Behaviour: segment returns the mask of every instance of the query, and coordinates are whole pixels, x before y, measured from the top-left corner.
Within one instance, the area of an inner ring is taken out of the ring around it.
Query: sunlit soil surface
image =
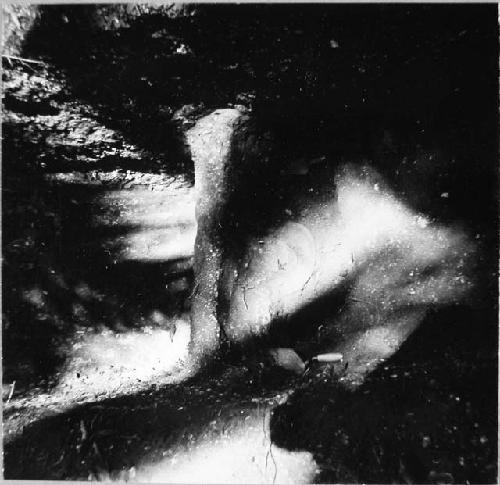
[[[243,409],[232,419],[222,416],[225,426],[222,430],[213,422],[195,443],[185,447],[180,447],[170,451],[165,459],[153,464],[139,464],[134,472],[134,479],[141,482],[168,483],[198,483],[223,484],[236,483],[240,484],[301,483],[311,483],[319,470],[310,452],[290,452],[271,444],[269,428],[270,408],[264,404],[261,408],[251,409]]]
[[[92,223],[96,228],[103,225],[114,226],[123,226],[130,228],[125,235],[103,241],[104,249],[110,252],[117,261],[158,261],[162,262],[193,256],[196,231],[194,208],[195,204],[194,190],[180,180],[173,185],[162,191],[152,191],[146,188],[132,190],[112,191],[105,193],[97,202],[101,208],[101,213],[94,216]]]
[[[322,181],[330,177],[329,184],[307,179],[294,209],[289,211],[295,221],[285,223],[267,238],[255,241],[248,262],[242,264],[231,303],[230,318],[231,332],[241,340],[257,332],[264,332],[277,316],[290,318],[320,298],[328,296],[342,286],[349,290],[345,298],[330,314],[318,312],[309,316],[336,333],[331,351],[340,352],[349,366],[344,382],[355,385],[361,384],[366,373],[372,371],[378,363],[391,356],[422,321],[430,310],[465,302],[476,284],[475,267],[477,263],[476,240],[482,236],[468,233],[462,228],[443,224],[415,211],[393,192],[376,170],[368,166],[348,164],[318,175]]]
[[[190,332],[189,319],[182,319],[171,320],[169,329],[147,327],[124,333],[118,333],[108,330],[95,334],[86,336],[74,343],[68,357],[68,363],[62,373],[60,381],[53,391],[54,396],[59,395],[62,400],[76,396],[92,399],[100,395],[117,395],[146,388],[160,381],[164,382],[166,375],[174,369],[176,363],[186,358]]]
[[[75,336],[72,345],[68,348],[66,364],[60,372],[57,385],[47,393],[38,388],[4,403],[4,438],[7,442],[14,438],[22,429],[22,425],[45,416],[66,411],[85,402],[97,402],[101,400],[142,391],[161,384],[174,383],[183,378],[183,373],[178,371],[178,367],[186,356],[190,330],[187,318],[171,320],[169,329],[147,327],[123,333],[106,330],[99,333],[85,333]]]

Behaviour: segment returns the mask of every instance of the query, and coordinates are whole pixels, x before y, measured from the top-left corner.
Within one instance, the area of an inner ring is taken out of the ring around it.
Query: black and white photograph
[[[2,469],[4,480],[51,480],[180,484],[498,484],[498,304],[499,16],[497,3],[232,3],[76,3],[46,2],[2,2],[1,216],[2,220]]]

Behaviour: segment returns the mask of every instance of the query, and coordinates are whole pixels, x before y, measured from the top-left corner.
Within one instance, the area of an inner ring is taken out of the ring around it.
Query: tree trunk
[[[196,367],[200,365],[219,350],[221,337],[228,336],[230,340],[243,340],[236,325],[228,324],[228,319],[244,321],[241,314],[234,315],[236,309],[241,310],[241,305],[234,305],[235,283],[244,260],[248,255],[247,247],[249,238],[255,237],[257,225],[263,220],[257,206],[260,198],[254,174],[264,179],[270,176],[266,167],[271,144],[266,137],[257,135],[249,116],[236,109],[220,109],[201,119],[187,134],[187,140],[195,166],[196,209],[197,231],[194,262],[195,284],[191,313],[192,328],[190,354]]]
[[[196,214],[197,228],[194,262],[195,284],[191,313],[192,327],[191,333],[190,354],[196,366],[203,364],[208,358],[216,353],[220,344],[220,327],[217,318],[217,307],[219,286],[222,264],[222,237],[220,223],[229,188],[227,179],[228,169],[231,160],[231,146],[232,136],[236,125],[243,115],[236,108],[226,110],[218,110],[200,120],[187,134],[187,139],[190,146],[195,166]]]

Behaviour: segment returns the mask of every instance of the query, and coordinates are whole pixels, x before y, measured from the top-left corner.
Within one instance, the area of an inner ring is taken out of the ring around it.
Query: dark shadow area
[[[275,317],[271,322],[267,331],[264,335],[248,337],[244,342],[235,343],[224,340],[221,351],[221,361],[236,365],[248,365],[254,371],[261,366],[272,365],[269,355],[269,349],[278,348],[292,348],[303,361],[308,363],[311,358],[320,353],[330,351],[343,335],[331,325],[324,325],[325,321],[333,322],[336,316],[340,315],[348,301],[350,290],[350,283],[354,278],[350,278],[343,284],[327,292],[306,305],[291,315]],[[353,327],[352,332],[357,331]]]
[[[306,361],[323,351],[331,349],[334,345],[338,336],[334,334],[332,328],[323,323],[327,321],[332,321],[335,315],[339,315],[348,300],[350,289],[350,282],[354,279],[349,277],[349,281],[345,281],[342,285],[327,292],[289,316],[275,319],[270,326],[269,333],[270,346],[279,347],[292,347],[297,350],[298,354]]]
[[[231,26],[226,33],[230,38],[234,27],[234,50],[213,50],[209,41],[203,45],[207,52],[218,52],[229,64],[239,54],[255,68],[256,97],[251,121],[232,138],[229,184],[234,188],[225,204],[222,223],[227,229],[224,242],[228,257],[238,260],[246,253],[249,237],[263,236],[286,220],[293,220],[301,211],[334,197],[334,176],[336,167],[345,162],[373,167],[396,197],[412,209],[440,223],[460,224],[472,233],[481,232],[486,245],[497,246],[497,178],[496,174],[498,65],[497,29],[494,9],[458,7],[452,11],[446,6],[377,6],[301,5],[283,9],[278,6],[243,6],[237,9],[221,5],[204,11],[192,22],[200,22],[197,35],[218,30],[222,24]],[[241,36],[258,31],[263,33],[245,56],[237,48],[246,42]],[[279,39],[270,61],[263,53],[271,39]],[[272,65],[289,60],[290,69]],[[280,72],[284,75],[273,78],[264,74]],[[307,75],[315,79],[307,89]],[[211,36],[223,44],[227,38]]]
[[[322,89],[307,91],[291,76],[275,86],[275,90],[254,110],[260,127],[271,130],[277,139],[278,151],[284,159],[294,160],[302,155],[309,157],[326,154],[328,162],[362,160],[373,163],[394,189],[399,197],[415,209],[447,222],[467,219],[488,228],[495,212],[496,176],[493,162],[497,152],[497,64],[498,52],[495,13],[487,8],[470,9],[459,7],[451,13],[447,6],[404,6],[342,6],[305,6],[312,31],[308,37],[316,42],[315,76]],[[288,81],[296,88],[294,95],[281,93],[282,84]],[[337,49],[325,49],[332,38],[340,45]],[[308,63],[299,61],[291,64],[299,69]]]
[[[122,133],[127,140],[146,150],[157,166],[149,164],[149,168],[165,169],[172,174],[185,174],[193,178],[193,169],[188,150],[183,141],[181,123],[171,119],[175,111],[192,101],[191,84],[204,76],[191,56],[176,55],[176,51],[181,41],[176,31],[189,24],[189,18],[172,19],[154,14],[138,18],[125,28],[107,30],[99,27],[99,18],[94,17],[97,6],[76,5],[72,6],[43,6],[36,28],[32,30],[25,44],[25,52],[29,55],[46,57],[58,68],[64,71],[69,82],[67,90],[58,95],[63,100],[77,98],[95,108],[97,119],[105,125]],[[207,91],[197,93],[195,102],[200,103]]]
[[[25,148],[30,147],[32,168],[43,168],[44,173],[69,172],[87,172],[92,169],[102,172],[123,171],[145,171],[149,173],[162,173],[172,175],[183,174],[193,183],[193,174],[188,148],[182,145],[185,168],[172,169],[168,163],[173,163],[174,157],[160,155],[144,143],[140,148],[140,157],[127,155],[131,141],[114,131],[114,138],[106,139],[110,135],[104,130],[113,129],[112,125],[98,116],[99,108],[93,105],[77,105],[70,93],[64,94],[68,87],[60,71],[52,66],[40,66],[33,70],[28,71],[25,66],[17,65],[11,66],[4,61],[4,76],[13,73],[21,76],[23,72],[35,77],[40,76],[50,80],[55,79],[64,85],[62,89],[51,92],[47,86],[34,86],[28,98],[24,92],[5,90],[3,102],[4,110],[24,116],[23,122],[3,124],[4,139],[25,139]],[[56,121],[48,128],[33,130],[33,120],[25,117],[54,116]],[[94,143],[87,142],[90,138],[95,139]],[[98,125],[102,121],[104,125]]]
[[[33,102],[16,99],[16,98],[8,95],[7,94],[3,100],[3,105],[6,110],[17,112],[29,116],[35,116],[40,115],[45,116],[49,116],[58,114],[60,110],[53,106],[49,102],[45,100],[43,101]]]
[[[238,103],[253,108],[259,126],[274,132],[283,159],[326,155],[334,159],[363,157],[380,164],[403,196],[408,196],[420,211],[430,209],[449,218],[477,212],[467,201],[474,200],[483,210],[495,203],[486,195],[495,189],[490,153],[496,152],[496,112],[492,100],[497,98],[497,31],[494,6],[410,6],[280,5],[196,5],[190,15],[169,16],[153,14],[135,18],[125,27],[107,30],[97,26],[92,6],[46,6],[26,45],[27,54],[48,57],[67,73],[72,94],[96,107],[102,120],[124,133],[126,138],[158,155],[166,166],[189,168],[190,162],[180,134],[194,119],[210,109]],[[425,182],[431,180],[436,186],[434,199],[418,199],[418,192],[408,194],[405,179],[423,171],[413,163],[415,157],[424,166]],[[445,161],[449,177],[441,188],[436,163],[423,161],[430,155]],[[190,113],[180,124],[174,113],[188,104]],[[398,175],[395,171],[406,157],[409,166]],[[438,198],[445,189],[451,196],[445,201]],[[485,191],[485,180],[492,180]]]
[[[340,387],[324,373],[307,387],[297,390],[288,402],[274,410],[271,425],[272,440],[278,445],[291,450],[312,451],[322,470],[319,483],[341,482],[447,483],[495,483],[497,475],[497,392],[497,333],[495,304],[490,300],[491,306],[474,310],[458,306],[431,312],[421,326],[403,345],[397,353],[372,373],[361,387],[351,393]]]

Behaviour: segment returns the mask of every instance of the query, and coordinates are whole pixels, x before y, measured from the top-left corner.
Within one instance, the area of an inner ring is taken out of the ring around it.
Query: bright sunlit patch
[[[192,257],[194,250],[194,242],[196,233],[194,189],[186,187],[180,189],[175,186],[164,191],[134,190],[125,190],[109,192],[102,196],[99,201],[101,212],[93,217],[94,226],[124,226],[125,232],[105,242],[105,247],[115,262],[124,260],[147,261],[165,261],[181,258]]]
[[[121,394],[147,387],[159,381],[164,382],[164,376],[171,371],[179,360],[186,357],[190,333],[189,321],[177,319],[172,321],[169,329],[146,327],[140,330],[118,333],[109,330],[96,334],[84,336],[78,343],[74,344],[63,374],[55,391],[55,395],[62,393],[70,397],[97,396],[103,394]]]
[[[471,288],[471,282],[465,271],[471,266],[474,248],[465,233],[457,229],[439,226],[406,206],[386,188],[378,175],[367,168],[357,169],[347,166],[338,171],[336,196],[329,200],[323,200],[305,210],[299,222],[310,230],[314,241],[310,245],[315,254],[315,270],[305,285],[295,277],[293,265],[283,271],[283,279],[288,278],[288,292],[281,291],[283,284],[265,290],[281,301],[270,304],[292,314],[306,302],[315,298],[346,280],[355,277],[352,292],[359,298],[376,298],[377,302],[404,299],[413,303],[449,303],[459,299]],[[267,286],[272,286],[274,282],[270,278]],[[247,292],[247,302],[253,296]],[[295,284],[295,293],[289,290]]]
[[[378,173],[369,167],[346,165],[338,169],[335,181],[336,189],[326,193],[319,193],[313,204],[303,208],[294,225],[300,225],[311,232],[311,242],[305,239],[297,251],[297,238],[282,232],[280,240],[299,255],[310,250],[314,253],[310,276],[300,272],[299,258],[288,258],[286,266],[271,250],[266,257],[257,255],[247,273],[251,275],[252,268],[261,271],[260,284],[239,284],[243,288],[238,317],[234,316],[235,327],[250,314],[249,322],[240,334],[251,332],[257,320],[260,328],[266,328],[276,314],[293,314],[310,302],[344,284],[348,285],[349,293],[341,312],[327,317],[323,324],[334,325],[347,339],[336,351],[347,354],[351,360],[364,360],[364,366],[372,359],[386,358],[392,354],[425,317],[427,310],[441,306],[459,303],[467,296],[474,284],[472,277],[475,260],[475,248],[471,239],[461,228],[441,225],[414,211],[392,192]],[[269,277],[277,272],[272,263],[273,258],[278,261],[280,279]],[[262,249],[275,248],[266,242]]]
[[[23,293],[23,299],[37,308],[43,308],[45,304],[46,300],[47,293],[36,287],[29,290],[25,290]]]
[[[120,242],[121,247],[118,254],[118,260],[165,261],[193,257],[196,232],[196,228],[193,226],[185,228],[168,227],[160,229],[154,229],[142,228],[136,231],[128,233]]]
[[[223,414],[219,420],[226,423],[222,431],[213,432],[208,425],[201,438],[194,443],[169,451],[164,460],[158,463],[139,465],[133,479],[142,482],[171,483],[241,484],[302,483],[312,483],[318,471],[318,467],[310,452],[290,452],[271,444],[269,426],[270,409],[265,407],[258,409],[243,409],[238,419],[229,419]]]
[[[114,224],[123,225],[153,227],[193,223],[195,206],[194,189],[188,189],[180,190],[175,188],[171,190],[161,191],[137,190],[116,190],[105,193],[98,201],[102,211],[93,218],[93,225],[107,224],[112,219]]]

